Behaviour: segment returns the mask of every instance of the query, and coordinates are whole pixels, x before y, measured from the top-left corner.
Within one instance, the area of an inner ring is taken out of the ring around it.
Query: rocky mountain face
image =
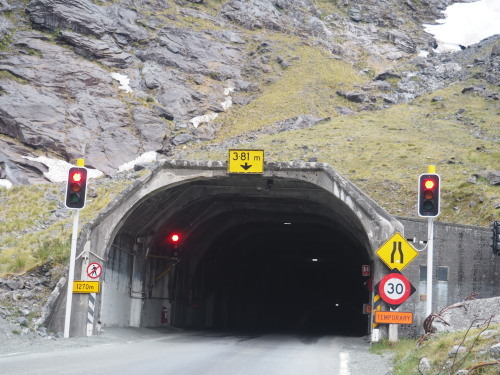
[[[193,0],[0,0],[0,135],[0,178],[19,184],[41,181],[45,167],[24,157],[44,154],[72,161],[83,155],[90,166],[112,175],[118,166],[149,150],[171,155],[174,147],[188,142],[213,139],[220,126],[212,123],[218,114],[232,107],[236,110],[248,104],[259,95],[260,85],[276,79],[277,72],[269,67],[269,59],[276,59],[284,70],[292,61],[279,54],[279,44],[269,38],[270,34],[296,35],[309,44],[327,51],[335,58],[353,62],[368,58],[378,61],[382,66],[393,66],[400,61],[407,61],[421,49],[429,50],[435,40],[422,31],[422,23],[433,21],[452,0],[401,1],[297,0],[291,1],[277,0],[227,1]],[[444,86],[447,82],[469,75],[467,55],[452,57],[432,54],[416,58],[408,65],[404,74],[388,71],[378,75],[370,85],[354,93],[338,90],[337,94],[351,101],[364,104],[359,110],[376,110],[375,101],[381,98],[385,106],[410,100],[423,93]],[[495,54],[480,62],[485,79],[498,83],[498,47]],[[395,76],[402,78],[396,89],[385,81]]]
[[[44,182],[47,166],[25,158],[44,155],[73,162],[84,155],[87,164],[112,176],[119,166],[150,150],[172,157],[179,155],[178,146],[213,139],[224,125],[214,121],[220,113],[242,109],[260,96],[263,86],[280,78],[281,73],[294,63],[296,56],[282,53],[278,36],[299,38],[305,44],[322,50],[333,58],[361,67],[367,61],[380,69],[367,84],[350,91],[340,86],[333,92],[356,106],[352,108],[339,107],[334,109],[340,116],[350,116],[359,111],[374,111],[410,101],[423,94],[472,77],[499,86],[500,47],[498,35],[455,54],[436,54],[431,51],[436,41],[423,31],[422,23],[435,21],[452,0],[90,0],[0,0],[0,180],[6,179],[16,185]],[[19,326],[26,327],[29,314],[44,314],[41,301],[54,289],[63,270],[48,264],[26,275],[0,280],[0,299],[12,301],[12,307],[0,307],[0,318],[16,318]],[[323,120],[310,113],[270,123],[260,130],[240,135],[217,147],[233,146],[258,134],[284,132],[312,126]],[[498,93],[489,91],[485,86],[467,86],[463,93],[483,96],[489,100],[498,100]],[[491,184],[498,185],[498,174],[491,175]],[[419,50],[426,50],[430,54],[418,56]]]

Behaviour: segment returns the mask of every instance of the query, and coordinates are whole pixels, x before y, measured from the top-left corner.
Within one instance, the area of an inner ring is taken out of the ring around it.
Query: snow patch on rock
[[[461,46],[466,47],[477,43],[486,38],[500,33],[500,1],[496,0],[481,0],[476,2],[464,3],[455,3],[446,8],[444,12],[445,18],[437,21],[437,25],[424,24],[425,30],[435,36],[438,46],[435,52],[459,51]]]
[[[48,172],[45,172],[44,175],[49,181],[54,182],[66,182],[68,177],[68,172],[70,168],[76,166],[61,160],[53,159],[43,156],[38,157],[25,157],[26,159],[44,164],[49,168]],[[100,177],[104,175],[104,173],[96,169],[88,169],[88,178],[96,178]]]
[[[214,112],[210,112],[206,114],[192,118],[190,121],[195,128],[198,128],[199,125],[203,123],[208,123],[218,117],[218,114]],[[234,87],[228,87],[224,89],[224,95],[227,97],[225,101],[221,102],[220,104],[224,112],[225,111],[226,111],[233,106],[232,97],[228,95],[234,91]]]
[[[119,81],[120,84],[119,89],[123,90],[128,93],[132,93],[133,91],[131,87],[130,86],[130,79],[128,76],[113,72],[112,74],[111,72],[111,77],[116,80]]]
[[[157,159],[158,153],[154,151],[150,151],[145,153],[144,153],[137,158],[133,160],[118,167],[118,171],[120,172],[128,170],[131,170],[134,166],[135,165],[141,163],[148,163],[155,162]]]
[[[5,179],[0,179],[0,188],[4,188],[8,189],[12,188],[13,184],[9,180]]]

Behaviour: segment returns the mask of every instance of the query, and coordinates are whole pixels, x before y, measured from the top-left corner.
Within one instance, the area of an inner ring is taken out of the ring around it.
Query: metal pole
[[[426,292],[427,290],[426,317],[428,317],[432,312],[432,301],[433,279],[433,240],[434,236],[433,229],[433,224],[434,218],[429,216],[428,221],[428,239],[427,248],[428,252],[427,253],[427,269]]]
[[[70,261],[69,276],[68,274],[67,287],[66,310],[65,318],[64,333],[64,338],[68,338],[69,336],[71,315],[72,303],[74,274],[75,272],[76,250],[77,238],[78,233],[79,215],[79,209],[75,209],[73,215],[73,226],[71,246]]]

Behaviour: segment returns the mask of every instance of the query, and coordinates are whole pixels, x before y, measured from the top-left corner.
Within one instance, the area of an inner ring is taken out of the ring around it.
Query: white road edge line
[[[349,369],[349,362],[350,360],[349,353],[345,352],[340,352],[339,357],[340,355],[340,362],[339,375],[350,375],[351,373]]]
[[[24,354],[29,352],[12,352],[14,353],[1,354],[0,357],[5,357],[19,355]]]

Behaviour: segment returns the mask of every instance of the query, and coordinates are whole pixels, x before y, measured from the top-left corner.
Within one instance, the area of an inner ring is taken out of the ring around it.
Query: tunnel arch
[[[229,329],[266,329],[280,326],[284,329],[305,328],[316,320],[327,322],[322,316],[330,314],[336,305],[348,305],[348,310],[339,312],[340,320],[357,309],[362,302],[369,303],[370,296],[364,287],[360,272],[361,264],[373,264],[374,251],[393,232],[402,228],[401,224],[355,186],[329,166],[321,163],[267,163],[263,175],[229,175],[223,162],[162,161],[113,202],[98,218],[82,229],[78,244],[79,250],[104,260],[105,270],[102,280],[102,293],[96,297],[95,315],[104,325],[133,326],[161,326],[160,313],[166,307],[168,324],[184,327]],[[168,233],[176,231],[182,233],[182,244],[174,246],[167,242]],[[85,335],[83,319],[72,324],[72,335]],[[73,303],[76,309],[85,305],[87,296],[81,295]],[[353,295],[349,298],[338,291],[351,284],[355,285],[347,290]]]

